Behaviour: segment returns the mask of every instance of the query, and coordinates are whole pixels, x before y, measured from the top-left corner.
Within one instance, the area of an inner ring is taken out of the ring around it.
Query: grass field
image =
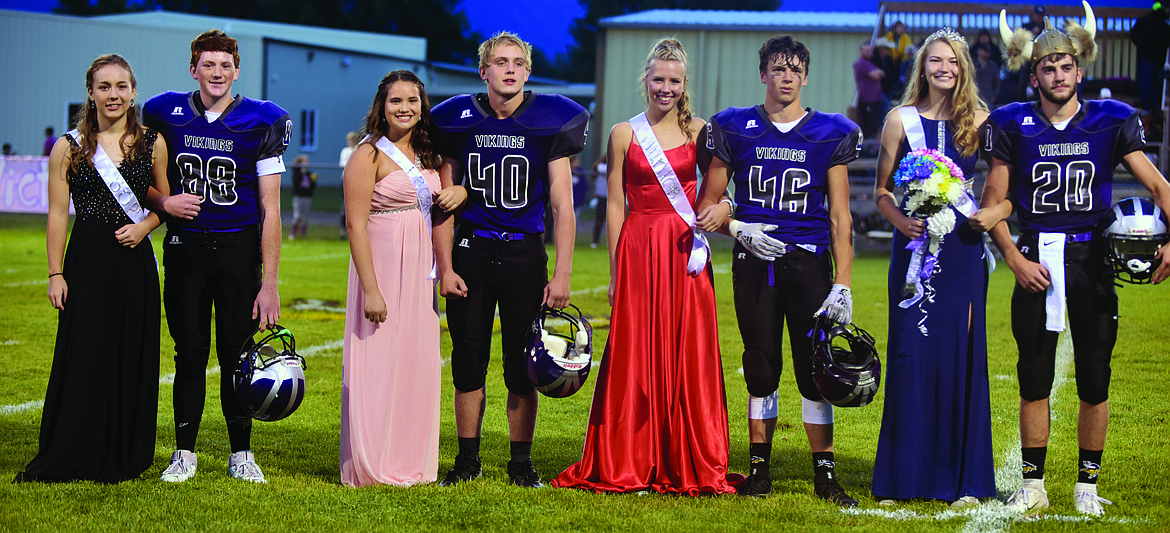
[[[840,481],[862,504],[845,512],[814,498],[811,482],[811,460],[800,421],[800,401],[790,372],[781,381],[780,421],[773,453],[774,495],[758,501],[731,496],[694,498],[653,495],[601,495],[558,489],[525,490],[506,483],[507,436],[498,356],[492,363],[483,447],[484,479],[447,489],[436,487],[348,489],[339,484],[338,465],[342,336],[348,248],[333,226],[311,227],[309,238],[284,243],[281,266],[282,323],[292,330],[308,363],[308,396],[298,412],[282,422],[255,424],[253,446],[270,484],[256,485],[234,481],[226,476],[228,446],[218,399],[218,376],[211,376],[199,445],[200,472],[192,481],[175,486],[157,480],[174,446],[171,387],[161,375],[156,461],[141,479],[110,486],[86,482],[58,484],[0,484],[0,530],[511,530],[515,531],[620,530],[683,531],[835,530],[846,527],[877,531],[996,530],[1033,531],[1097,529],[1145,531],[1170,529],[1170,403],[1164,400],[1170,341],[1170,294],[1165,286],[1120,288],[1122,323],[1113,366],[1111,428],[1102,468],[1101,495],[1115,502],[1102,520],[1077,516],[1070,503],[1076,463],[1075,422],[1077,407],[1072,365],[1059,372],[1053,403],[1053,435],[1048,458],[1048,488],[1053,508],[1024,520],[1004,513],[998,500],[964,511],[951,511],[944,502],[921,501],[880,508],[869,494],[883,395],[865,409],[837,409],[836,453]],[[11,479],[36,454],[40,411],[51,362],[57,315],[45,299],[44,217],[0,214],[0,479]],[[1000,501],[1018,486],[1017,393],[1008,306],[1013,277],[1003,265],[992,277],[988,302],[988,344],[994,445]],[[718,239],[714,256],[724,373],[731,419],[732,471],[747,471],[746,389],[739,373],[741,347],[731,299],[730,240]],[[547,480],[579,458],[593,387],[592,380],[578,395],[560,400],[542,399],[534,452],[537,469]],[[883,351],[886,343],[886,277],[888,253],[861,253],[854,264],[854,321],[872,333]],[[600,324],[607,323],[607,262],[604,249],[578,245],[574,261],[573,302]],[[456,450],[451,384],[445,367],[439,474],[451,466]],[[163,374],[173,373],[172,344],[164,322],[159,353]],[[598,327],[595,339],[600,347],[609,329]],[[443,358],[449,355],[450,341],[443,331]],[[161,259],[161,230],[153,240]]]

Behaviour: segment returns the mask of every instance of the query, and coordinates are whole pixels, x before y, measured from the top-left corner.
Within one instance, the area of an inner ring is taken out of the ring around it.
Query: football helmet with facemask
[[[549,397],[560,398],[571,396],[584,385],[591,369],[593,348],[591,326],[576,306],[570,304],[566,309],[558,309],[542,306],[526,336],[525,353],[528,378],[536,390]],[[571,308],[575,313],[567,312]]]
[[[245,408],[253,418],[263,421],[275,421],[287,417],[299,407],[305,395],[305,359],[295,352],[295,339],[288,329],[279,325],[274,325],[267,329],[259,328],[245,342],[241,350],[240,360],[234,372],[233,381],[234,389]],[[280,351],[272,345],[277,342],[281,345]]]
[[[1150,200],[1145,198],[1132,197],[1120,200],[1106,217],[1103,234],[1108,242],[1107,261],[1120,281],[1135,284],[1150,284],[1153,273],[1162,262],[1155,256],[1160,247],[1170,241],[1170,233],[1160,208]]]
[[[839,324],[823,316],[819,316],[812,332],[814,353],[813,358],[814,383],[825,400],[838,407],[860,407],[869,404],[880,390],[881,368],[879,357],[872,336],[862,329],[852,324]]]

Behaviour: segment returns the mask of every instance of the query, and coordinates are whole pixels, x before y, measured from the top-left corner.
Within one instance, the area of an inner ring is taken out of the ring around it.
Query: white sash
[[[1050,283],[1046,290],[1045,306],[1047,331],[1062,332],[1065,328],[1065,313],[1066,307],[1065,290],[1064,252],[1067,235],[1063,233],[1056,233],[1040,232],[1038,236],[1037,246],[1039,263],[1050,273]]]
[[[919,115],[915,107],[911,106],[900,106],[898,110],[903,126],[905,134],[911,150],[922,149],[926,148],[924,128]]]
[[[433,233],[431,212],[432,204],[431,190],[421,172],[396,146],[383,136],[375,142],[375,146],[392,159],[410,177],[415,188],[419,207],[425,217],[427,230],[429,234]],[[432,252],[432,269],[427,279],[437,279],[436,265]]]
[[[920,116],[915,108],[911,106],[901,106],[898,110],[910,149],[913,150],[926,148],[924,128]],[[968,218],[974,215],[978,208],[978,204],[968,190],[966,194],[960,198],[954,206],[958,211]],[[995,270],[996,262],[989,245],[986,232],[983,236],[984,257],[987,263],[989,273]],[[944,139],[940,138],[938,151],[945,154]]]
[[[676,212],[690,227],[694,235],[694,239],[688,261],[687,268],[689,275],[696,276],[704,270],[709,258],[709,246],[705,237],[696,227],[696,216],[689,200],[669,162],[655,136],[643,112],[629,120],[636,137],[661,186]]]
[[[103,179],[115,199],[129,218],[135,223],[139,223],[147,217],[149,212],[140,205],[136,196],[115,165],[99,143],[95,142],[96,148],[93,164],[95,169]],[[82,141],[80,132],[75,129],[67,133],[80,145]]]

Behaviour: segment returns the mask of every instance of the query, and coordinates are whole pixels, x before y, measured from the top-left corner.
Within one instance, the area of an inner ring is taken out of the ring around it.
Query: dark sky
[[[499,30],[509,30],[517,33],[553,58],[571,43],[567,32],[572,20],[583,15],[585,10],[574,0],[462,0],[459,5],[467,15],[473,29],[487,36]],[[816,0],[783,0],[781,11],[812,11],[877,12],[879,0],[835,0],[831,2]],[[57,4],[57,0],[0,0],[0,9],[9,9],[48,12]],[[1149,8],[1153,0],[1095,0],[1090,3],[1095,6],[1138,7]],[[1059,0],[1042,2],[1046,5],[1080,5],[1079,0]],[[1030,1],[1013,1],[1006,4],[1032,5]]]

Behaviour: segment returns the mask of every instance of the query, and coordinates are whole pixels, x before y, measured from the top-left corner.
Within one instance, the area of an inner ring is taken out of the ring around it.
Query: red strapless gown
[[[695,278],[686,269],[694,233],[674,211],[639,145],[632,142],[624,164],[625,192],[630,212],[623,225],[617,249],[615,296],[610,333],[597,379],[582,458],[552,481],[553,486],[589,489],[600,492],[628,492],[645,490],[688,495],[729,493],[735,490],[728,480],[729,444],[728,419],[718,337],[714,294],[710,268]],[[665,152],[692,203],[697,191],[695,144],[687,144]]]

